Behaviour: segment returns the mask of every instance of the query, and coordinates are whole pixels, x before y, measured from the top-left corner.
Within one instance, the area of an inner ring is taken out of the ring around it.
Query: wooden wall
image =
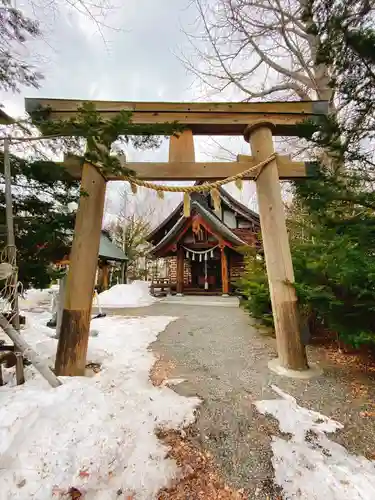
[[[231,252],[229,258],[229,278],[231,282],[234,280],[238,279],[241,275],[244,269],[244,256],[233,252]]]
[[[244,259],[242,255],[232,252],[231,251],[228,258],[229,276],[229,280],[231,281],[235,280],[240,277],[243,271],[244,267]],[[169,268],[168,276],[170,283],[177,283],[177,260],[176,256],[168,257],[168,270]],[[184,261],[184,285],[191,283],[191,272],[190,263],[186,258]],[[220,260],[218,260],[216,265],[220,266]]]
[[[173,256],[168,258],[169,275],[169,279],[171,283],[176,283],[177,281],[177,256]],[[190,263],[186,258],[184,261],[184,284],[186,285],[190,283],[191,283],[191,270]]]

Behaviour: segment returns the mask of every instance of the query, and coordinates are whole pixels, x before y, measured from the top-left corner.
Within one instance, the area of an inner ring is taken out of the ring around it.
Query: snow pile
[[[99,332],[99,337],[89,337],[88,362],[102,362],[102,370],[92,378],[63,378],[63,386],[52,390],[31,366],[26,369],[28,381],[23,387],[0,387],[0,497],[8,500],[23,499],[47,500],[72,498],[71,488],[76,488],[86,500],[110,500],[129,497],[139,500],[154,499],[157,491],[177,474],[176,462],[166,458],[167,449],[155,436],[155,427],[178,428],[193,422],[195,406],[199,403],[198,398],[187,398],[180,396],[167,387],[154,387],[149,380],[149,371],[155,360],[148,347],[173,318],[164,317],[131,318],[108,317],[95,320],[95,327]],[[45,314],[27,313],[28,327],[24,334],[30,344],[47,358],[52,358],[56,349],[56,340],[46,335]]]
[[[131,284],[116,285],[109,289],[99,294],[99,302],[101,307],[108,308],[116,308],[139,307],[149,306],[157,300],[151,296],[149,291],[150,283],[143,281],[135,281]]]
[[[375,496],[375,462],[360,456],[351,455],[344,447],[328,439],[325,433],[331,433],[343,428],[342,424],[314,411],[299,406],[293,397],[285,393],[274,385],[272,389],[284,399],[256,401],[255,405],[260,413],[273,415],[279,422],[281,431],[293,436],[288,440],[273,436],[272,443],[273,456],[272,461],[275,471],[275,481],[283,490],[285,498],[307,500],[373,500]]]
[[[25,292],[23,297],[21,296],[19,300],[19,305],[22,310],[29,310],[43,306],[51,304],[53,294],[57,292],[58,288],[58,285],[54,285],[47,289],[30,289]]]
[[[58,289],[58,285],[53,285],[47,289],[30,289],[25,292],[19,296],[19,305],[22,310],[29,310],[43,308],[45,309],[45,306],[50,306],[52,300],[53,294],[57,293]],[[10,306],[8,302],[4,299],[0,298],[0,311],[5,312],[10,311]]]
[[[5,313],[10,312],[11,308],[9,303],[8,300],[5,299],[0,297],[0,311],[1,313]]]

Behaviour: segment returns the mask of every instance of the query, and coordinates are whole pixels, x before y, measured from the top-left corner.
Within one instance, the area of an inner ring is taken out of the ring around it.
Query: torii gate
[[[322,101],[235,103],[175,103],[94,101],[95,108],[104,117],[112,117],[121,110],[132,111],[132,122],[143,125],[171,122],[177,122],[187,128],[180,136],[170,138],[169,163],[128,163],[128,168],[136,172],[138,178],[145,180],[210,180],[223,179],[248,169],[252,163],[256,165],[274,153],[272,135],[292,136],[297,134],[297,126],[306,119],[313,119],[328,112],[328,104]],[[262,236],[277,342],[278,360],[273,362],[273,369],[286,373],[295,371],[308,376],[308,367],[305,350],[301,341],[300,326],[296,294],[293,285],[294,275],[285,219],[279,179],[294,179],[312,176],[313,164],[306,162],[292,162],[288,156],[278,156],[260,171],[249,174],[248,179],[255,179],[258,199]],[[102,173],[90,163],[81,164],[78,158],[68,157],[63,164],[75,177],[81,178],[82,191],[77,212],[60,336],[56,359],[56,374],[61,375],[83,375],[85,368],[94,284],[103,214],[106,184],[107,180],[123,180],[121,176],[104,178]],[[238,162],[195,162],[193,135],[242,135],[251,146],[252,156],[238,155]],[[50,119],[67,119],[72,117],[85,101],[52,99],[26,99],[26,111],[31,112],[41,106],[51,109]]]

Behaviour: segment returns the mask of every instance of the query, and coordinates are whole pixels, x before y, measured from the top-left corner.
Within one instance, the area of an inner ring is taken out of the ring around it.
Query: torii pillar
[[[66,287],[60,334],[57,350],[55,366],[56,375],[75,376],[83,376],[85,372],[86,357],[88,344],[92,304],[97,266],[105,196],[106,181],[98,169],[89,163],[85,163],[82,170],[81,193],[75,224],[74,237],[70,255],[70,261]]]
[[[187,129],[177,135],[173,135],[170,137],[169,148],[169,162],[179,162],[183,163],[188,162],[195,162],[194,138],[191,130]],[[184,286],[184,259],[185,257],[183,247],[179,245],[177,247],[177,271],[176,275],[177,281],[177,285],[176,289],[177,295],[182,295]]]
[[[260,171],[256,181],[256,186],[263,243],[275,329],[278,355],[278,359],[270,362],[270,368],[280,373],[284,370],[304,371],[308,369],[305,348],[302,343],[300,331],[301,327],[296,294],[293,284],[294,280],[294,274],[289,243],[276,159],[274,159]],[[246,128],[245,133],[245,139],[250,143],[252,155],[257,162],[261,162],[274,153],[272,133],[272,124],[261,122]]]

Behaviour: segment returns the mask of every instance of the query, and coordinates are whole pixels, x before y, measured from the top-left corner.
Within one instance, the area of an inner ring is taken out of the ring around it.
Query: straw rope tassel
[[[183,209],[184,217],[190,217],[191,211],[191,205],[190,194],[186,192],[184,194],[183,205]]]
[[[221,200],[219,191],[217,188],[213,188],[212,190],[211,188],[211,195],[214,205],[215,211],[220,211],[221,205]]]
[[[131,190],[133,194],[137,194],[137,184],[133,182],[130,182]]]
[[[243,187],[243,179],[241,178],[239,178],[235,180],[235,184],[237,188],[241,191],[242,191]]]
[[[157,196],[159,199],[164,200],[164,191],[160,190],[157,190]]]

